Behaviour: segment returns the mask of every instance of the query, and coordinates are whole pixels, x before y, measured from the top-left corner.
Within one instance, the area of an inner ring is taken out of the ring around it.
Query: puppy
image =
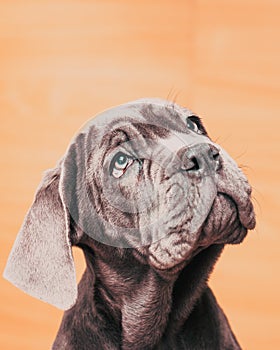
[[[199,117],[189,110],[167,101],[155,99],[142,99],[107,110],[88,122],[75,136],[64,156],[55,168],[46,173],[41,183],[9,257],[4,276],[18,287],[31,295],[66,311],[52,349],[83,350],[189,349],[194,350],[241,349],[224,314],[207,284],[207,280],[225,244],[236,244],[242,242],[248,230],[255,227],[255,217],[251,199],[251,188],[245,176],[226,152],[211,140]],[[77,289],[71,246],[78,246],[83,250],[87,267]]]

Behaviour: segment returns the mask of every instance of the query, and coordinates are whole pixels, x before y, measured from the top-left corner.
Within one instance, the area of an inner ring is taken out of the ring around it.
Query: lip
[[[251,230],[255,229],[256,221],[254,209],[251,198],[252,189],[246,177],[242,171],[238,166],[234,160],[227,154],[225,150],[221,149],[220,152],[222,164],[221,171],[217,172],[215,177],[217,188],[217,192],[223,195],[228,197],[236,206],[240,222],[246,229]]]
[[[241,243],[246,236],[249,229],[253,229],[255,225],[255,217],[252,205],[250,201],[245,209],[249,208],[249,213],[242,208],[239,201],[235,200],[232,196],[227,193],[222,192],[218,192],[216,197],[212,205],[207,218],[204,222],[202,228],[198,242],[200,246],[206,247],[212,244],[234,244]]]
[[[242,205],[245,198],[245,194],[240,201],[238,194],[235,198],[228,193],[222,192],[218,192],[212,204],[206,219],[198,229],[195,234],[196,238],[186,252],[180,256],[175,264],[171,263],[169,267],[165,264],[161,265],[158,261],[153,259],[154,251],[150,257],[150,262],[159,273],[170,276],[175,274],[196,255],[201,251],[214,244],[238,244],[242,242],[246,236],[249,229],[253,229],[255,226],[255,216],[252,204],[250,200],[250,196],[247,196],[247,206]]]
[[[256,222],[254,210],[253,205],[250,198],[250,195],[248,195],[247,200],[247,205],[244,205],[244,202],[239,200],[239,197],[237,196],[232,197],[232,196],[226,193],[221,192],[221,196],[222,195],[226,197],[231,201],[233,202],[236,207],[238,218],[237,227],[231,235],[232,238],[226,243],[231,244],[238,244],[242,242],[246,236],[248,231],[248,230],[252,230],[255,228]]]
[[[243,227],[249,230],[253,230],[255,227],[256,223],[255,214],[252,202],[251,201],[250,196],[247,197],[247,200],[244,200],[244,198],[239,199],[241,198],[235,193],[217,192],[224,196],[228,198],[236,205],[239,218],[240,221]]]

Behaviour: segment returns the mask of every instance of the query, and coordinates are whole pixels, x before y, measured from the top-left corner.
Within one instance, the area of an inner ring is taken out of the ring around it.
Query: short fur
[[[53,346],[54,350],[108,350],[173,349],[178,350],[241,349],[224,314],[207,283],[214,266],[225,245],[240,243],[246,235],[248,229],[253,229],[255,225],[255,216],[250,198],[251,188],[242,172],[224,150],[211,141],[200,119],[188,110],[162,100],[149,99],[136,101],[107,111],[85,125],[72,141],[65,155],[56,168],[46,174],[41,184],[8,260],[4,276],[21,289],[66,311]],[[75,283],[75,274],[71,248],[74,244],[84,251],[87,267],[77,289]],[[115,167],[115,158],[118,152],[129,155],[130,161],[122,174]]]

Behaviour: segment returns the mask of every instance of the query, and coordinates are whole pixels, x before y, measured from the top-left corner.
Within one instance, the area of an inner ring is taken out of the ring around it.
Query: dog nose
[[[201,175],[215,172],[219,170],[221,166],[219,150],[214,145],[205,143],[206,144],[198,144],[187,148],[182,152],[180,157],[181,161],[181,169],[191,174],[197,174]]]

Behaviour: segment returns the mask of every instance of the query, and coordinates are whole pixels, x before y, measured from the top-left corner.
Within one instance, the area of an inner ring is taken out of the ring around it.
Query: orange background
[[[248,166],[244,169],[253,186],[258,222],[257,230],[250,233],[244,244],[227,248],[217,265],[210,282],[220,303],[225,311],[238,338],[244,349],[280,349],[280,283],[279,279],[280,175],[279,119],[280,93],[280,2],[276,0],[240,0],[130,1],[126,0],[36,1],[1,0],[0,5],[0,31],[1,179],[1,204],[0,269],[2,273],[9,252],[40,180],[42,171],[53,166],[62,155],[75,131],[90,117],[105,108],[134,99],[147,96],[169,97],[190,108],[203,117],[209,132],[240,164]],[[0,278],[0,349],[17,349],[36,350],[50,348],[63,313],[26,295],[4,280]],[[76,263],[79,277],[83,268],[82,255],[75,250]]]

